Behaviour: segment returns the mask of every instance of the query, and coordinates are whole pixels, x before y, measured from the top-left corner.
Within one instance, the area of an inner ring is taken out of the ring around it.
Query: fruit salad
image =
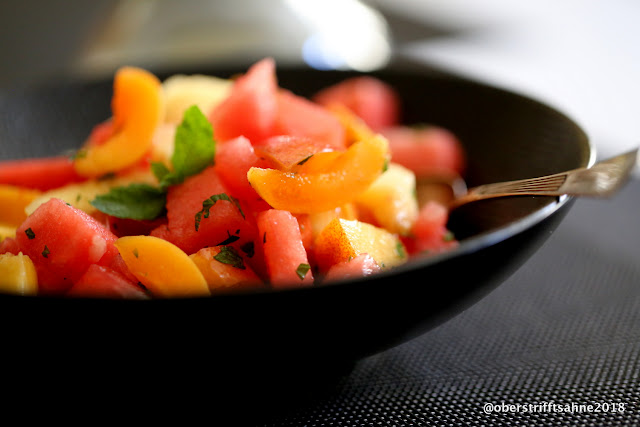
[[[122,66],[114,76],[111,116],[96,125],[80,148],[71,156],[0,161],[0,292],[28,296],[141,299],[203,297],[230,292],[246,292],[318,286],[373,275],[408,262],[413,256],[427,256],[454,248],[458,243],[447,227],[448,211],[445,203],[421,184],[438,175],[462,176],[465,165],[464,151],[457,137],[443,127],[402,123],[402,101],[392,86],[373,76],[353,76],[306,98],[279,86],[274,59],[265,58],[232,79],[201,75],[175,75],[163,81],[147,70]]]

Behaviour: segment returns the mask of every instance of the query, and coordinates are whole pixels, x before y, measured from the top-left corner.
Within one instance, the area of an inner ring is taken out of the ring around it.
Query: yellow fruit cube
[[[36,295],[38,290],[38,284],[36,271],[33,263],[29,257],[20,252],[16,255],[9,253],[0,255],[0,293],[30,296]]]
[[[6,238],[8,237],[15,238],[16,228],[18,228],[12,225],[0,224],[0,242],[1,242]]]
[[[231,247],[216,246],[201,249],[196,253],[189,256],[197,266],[205,278],[212,293],[228,291],[229,290],[239,290],[256,289],[262,286],[263,282],[251,268],[251,267],[245,264],[242,257]],[[234,265],[234,261],[239,262],[239,265]]]
[[[315,240],[329,223],[336,218],[340,218],[350,220],[358,219],[356,208],[351,202],[342,206],[323,212],[309,214],[309,219],[311,226],[313,238]]]
[[[179,248],[166,240],[150,236],[127,236],[118,239],[115,244],[125,263],[131,272],[155,297],[168,298],[206,296],[210,295],[208,284],[198,267],[188,255]]]
[[[365,253],[372,257],[382,269],[393,267],[405,263],[408,258],[406,249],[397,235],[386,230],[361,221],[336,218],[329,223],[316,239],[315,246],[315,256],[321,271],[325,272],[333,265],[350,260],[361,254]]]
[[[207,116],[212,109],[229,95],[231,88],[233,84],[232,80],[222,79],[217,77],[202,75],[173,75],[163,82],[163,87],[165,99],[165,121],[168,123],[181,123],[185,110],[196,104],[203,113]]]
[[[416,195],[416,178],[412,171],[400,165],[391,163],[386,171],[373,182],[366,191],[358,196],[355,201],[357,207],[361,214],[374,219],[377,224],[391,232],[405,235],[409,233],[418,215],[418,205]]]
[[[19,226],[26,218],[25,207],[41,194],[41,191],[9,185],[0,185],[0,223],[10,225]]]

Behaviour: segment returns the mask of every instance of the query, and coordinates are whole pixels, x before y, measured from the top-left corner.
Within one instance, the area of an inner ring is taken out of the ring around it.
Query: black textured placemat
[[[257,424],[269,426],[407,426],[434,425],[471,426],[511,425],[563,425],[596,426],[640,424],[640,220],[640,181],[634,180],[612,200],[578,200],[561,225],[535,256],[493,293],[457,317],[420,337],[402,345],[358,362],[352,371],[324,392],[271,414]]]

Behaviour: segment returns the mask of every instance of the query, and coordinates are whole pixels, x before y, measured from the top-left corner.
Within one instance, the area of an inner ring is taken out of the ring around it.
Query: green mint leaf
[[[382,170],[382,173],[386,172],[389,168],[390,160],[387,156],[387,158],[385,158]]]
[[[448,231],[444,234],[443,239],[443,241],[448,242],[455,240],[455,236],[452,231]]]
[[[216,246],[223,246],[228,245],[240,239],[240,238],[237,234],[233,235],[227,230],[228,238],[221,242],[215,245]],[[239,233],[239,229],[238,232],[236,233]]]
[[[87,156],[87,150],[85,149],[80,149],[76,151],[69,156],[70,160],[74,160],[84,158]]]
[[[164,163],[160,162],[152,162],[150,166],[152,171],[154,175],[158,180],[160,183],[164,180],[166,176],[170,174],[171,172]]]
[[[243,261],[242,257],[238,253],[234,247],[228,246],[220,246],[220,252],[213,257],[218,261],[225,264],[231,265],[236,268],[242,269],[246,268]]]
[[[302,165],[308,161],[311,157],[313,157],[314,154],[312,154],[308,156],[303,159],[296,164],[298,165]]]
[[[397,242],[395,249],[395,251],[398,257],[401,258],[405,258],[407,255],[404,247],[402,243],[401,242]]]
[[[208,218],[210,214],[210,208],[215,205],[216,201],[223,200],[228,201],[234,204],[238,209],[243,217],[245,217],[244,213],[241,208],[239,201],[235,198],[224,193],[213,195],[207,199],[204,200],[202,204],[202,209],[195,216],[195,230],[198,231],[202,218]]]
[[[157,218],[164,212],[166,200],[166,193],[162,190],[147,184],[141,184],[136,183],[126,186],[112,188],[109,193],[98,196],[90,202],[92,205],[102,212],[120,218],[126,218],[138,220],[149,220]]]
[[[213,132],[211,124],[198,107],[194,105],[187,109],[184,114],[182,121],[176,130],[174,145],[174,151],[171,160],[175,174],[183,178],[194,175],[200,172],[208,166],[213,164],[215,152],[215,142],[213,138]]]
[[[301,280],[303,280],[310,269],[310,265],[305,263],[300,263],[296,270],[296,273]]]
[[[171,160],[173,171],[161,162],[152,162],[151,167],[152,171],[159,182],[160,188],[165,190],[170,186],[180,184],[188,177],[199,173],[214,162],[215,148],[215,142],[213,138],[213,131],[210,123],[197,106],[194,105],[185,111],[182,122],[177,128],[174,140],[174,150]]]

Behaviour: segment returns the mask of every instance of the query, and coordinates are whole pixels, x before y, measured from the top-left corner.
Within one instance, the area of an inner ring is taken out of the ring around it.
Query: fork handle
[[[472,188],[465,194],[452,201],[451,208],[475,201],[499,197],[529,195],[556,196],[566,195],[596,197],[608,197],[616,193],[627,180],[637,161],[638,149],[636,149],[612,158],[599,162],[588,168],[581,168],[541,177],[482,185]]]

